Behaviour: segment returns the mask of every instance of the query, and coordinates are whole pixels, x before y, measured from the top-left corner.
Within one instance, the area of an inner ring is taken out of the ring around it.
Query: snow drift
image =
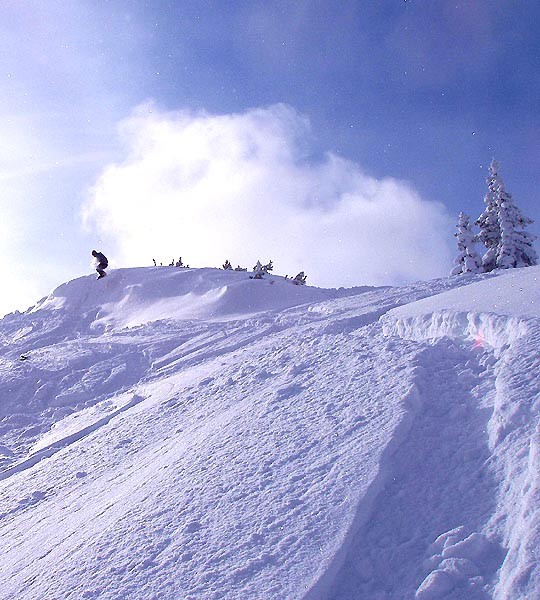
[[[464,276],[394,288],[316,289],[274,276],[252,281],[245,272],[160,267],[114,270],[101,282],[87,276],[63,285],[26,312],[10,314],[0,322],[0,525],[4,542],[1,564],[0,598],[334,599],[532,598],[538,596],[540,585],[537,550],[540,541],[539,504],[538,346],[540,329],[536,267],[491,275]]]

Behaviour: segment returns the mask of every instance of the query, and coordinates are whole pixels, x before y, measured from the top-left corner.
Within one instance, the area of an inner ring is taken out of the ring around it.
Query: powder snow
[[[274,600],[531,599],[540,598],[540,352],[540,267],[461,276],[391,288],[318,289],[272,275],[256,281],[243,272],[161,267],[111,270],[102,281],[89,275],[64,284],[24,313],[15,312],[0,320],[0,524],[3,547],[0,556],[0,598],[13,600],[92,599]]]

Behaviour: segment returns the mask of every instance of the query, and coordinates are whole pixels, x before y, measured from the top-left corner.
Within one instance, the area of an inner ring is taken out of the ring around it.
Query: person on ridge
[[[104,254],[93,249],[92,255],[96,260],[98,264],[96,266],[96,270],[98,274],[97,280],[103,277],[106,275],[105,269],[108,267],[108,260]]]

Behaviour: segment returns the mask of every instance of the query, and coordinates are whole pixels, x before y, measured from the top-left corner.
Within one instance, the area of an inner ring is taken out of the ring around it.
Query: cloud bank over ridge
[[[383,285],[447,275],[452,251],[449,245],[453,223],[442,204],[424,200],[408,183],[391,178],[378,180],[364,173],[359,165],[329,152],[318,162],[310,158],[310,122],[291,107],[280,104],[236,114],[217,115],[186,111],[166,112],[146,103],[120,124],[119,131],[127,153],[125,159],[104,169],[83,208],[85,222],[99,234],[116,267],[150,264],[153,257],[165,263],[180,256],[192,266],[219,266],[226,260],[251,268],[257,259],[274,261],[277,273],[293,275],[303,269],[308,275],[308,283],[330,287],[366,284]]]

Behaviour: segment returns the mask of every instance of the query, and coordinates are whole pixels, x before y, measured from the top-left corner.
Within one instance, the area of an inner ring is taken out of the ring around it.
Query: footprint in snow
[[[283,400],[291,397],[301,393],[304,389],[303,385],[296,384],[292,384],[292,385],[281,388],[276,391],[276,400]]]
[[[23,498],[18,502],[19,506],[24,507],[31,506],[36,504],[46,496],[46,493],[40,490],[32,492],[31,496]]]
[[[128,438],[121,440],[116,444],[115,448],[117,449],[128,445],[132,443],[132,439]]]
[[[271,378],[273,376],[270,372],[265,369],[261,369],[256,375],[255,377],[260,380],[263,380]]]
[[[190,521],[184,528],[184,533],[193,533],[200,530],[203,526],[197,521]]]

